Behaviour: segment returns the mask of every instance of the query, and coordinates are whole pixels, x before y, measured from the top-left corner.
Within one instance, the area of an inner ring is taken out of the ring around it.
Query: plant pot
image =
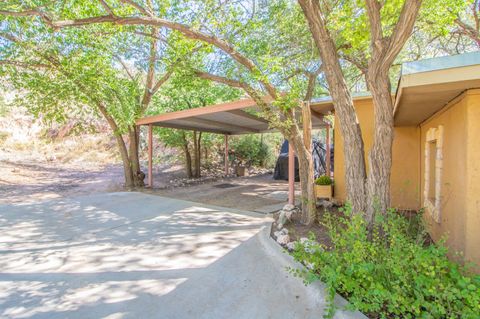
[[[315,185],[315,190],[316,198],[319,199],[321,198],[331,200],[332,198],[332,193],[333,185]]]
[[[245,166],[239,166],[241,165],[237,166],[236,167],[236,175],[239,176],[248,176],[248,171]]]

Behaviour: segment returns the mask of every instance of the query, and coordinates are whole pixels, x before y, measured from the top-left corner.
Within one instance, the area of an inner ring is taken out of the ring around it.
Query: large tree
[[[299,42],[297,47],[284,45],[302,39],[307,33],[276,33],[276,23],[286,29],[287,25],[281,20],[292,21],[289,32],[306,30],[302,20],[298,20],[298,11],[294,3],[287,1],[280,1],[278,6],[259,7],[255,1],[247,3],[206,1],[202,3],[185,1],[168,6],[151,6],[149,1],[143,2],[127,1],[101,1],[83,5],[90,8],[79,13],[74,10],[69,10],[69,1],[60,1],[64,6],[53,5],[46,1],[44,6],[26,7],[22,5],[6,5],[0,14],[19,17],[35,17],[53,30],[103,23],[144,28],[146,26],[171,29],[189,39],[202,42],[214,48],[213,53],[224,67],[222,73],[213,74],[208,67],[196,72],[197,76],[243,90],[255,100],[262,110],[261,115],[268,119],[272,126],[280,130],[294,148],[299,159],[302,191],[303,223],[310,224],[314,221],[316,210],[316,203],[313,185],[313,165],[310,150],[310,141],[304,142],[301,121],[298,117],[300,101],[311,99],[320,70],[320,64],[311,61],[315,54],[308,41]],[[179,18],[182,22],[174,21]]]
[[[155,7],[148,1],[100,1],[87,4],[93,8],[87,14],[58,8],[46,2],[46,6],[26,7],[21,5],[7,7],[2,13],[11,16],[33,16],[55,30],[104,23],[138,28],[148,26],[171,29],[189,39],[202,42],[214,49],[212,54],[224,66],[220,73],[213,73],[208,67],[197,71],[197,76],[242,89],[253,98],[262,109],[262,115],[288,139],[294,147],[299,158],[303,199],[303,222],[311,224],[315,215],[315,197],[313,189],[312,161],[308,143],[304,142],[299,111],[300,100],[309,100],[323,71],[335,105],[345,143],[347,194],[356,211],[367,211],[367,220],[372,221],[374,206],[383,211],[389,204],[389,183],[393,134],[393,113],[389,69],[413,30],[421,5],[421,0],[391,1],[339,1],[299,0],[304,16],[292,1],[278,1],[262,6],[254,2],[181,1],[174,4],[160,2]],[[367,175],[363,143],[346,75],[346,68],[353,65],[363,74],[368,89],[372,92],[374,102],[375,126],[374,146],[369,155],[369,172]],[[431,0],[423,8],[424,14],[434,21],[448,22],[464,1],[458,0],[443,0],[439,7]],[[306,33],[304,17],[306,17],[311,34]],[[59,1],[64,4],[70,1]]]
[[[392,146],[394,136],[392,90],[389,74],[390,69],[411,34],[419,15],[422,4],[422,0],[388,1],[369,0],[359,1],[298,0],[306,18],[314,40],[320,54],[329,88],[338,118],[342,135],[345,141],[344,146],[347,194],[355,212],[366,212],[367,221],[372,222],[375,211],[384,212],[390,204],[390,174],[392,162]],[[366,161],[364,157],[364,145],[351,94],[346,83],[343,66],[346,62],[355,65],[364,75],[367,88],[372,94],[374,109],[374,127],[373,146],[368,155],[368,175],[366,168]],[[463,1],[425,1],[422,8],[425,19],[442,24],[452,23],[456,12],[463,6]]]
[[[235,89],[196,77],[192,72],[191,65],[184,66],[183,70],[176,73],[167,84],[163,86],[148,113],[156,114],[166,112],[171,112],[200,107],[204,107],[210,105],[240,98],[242,93],[239,89]],[[205,154],[209,151],[205,147],[202,151],[202,137],[206,137],[200,132],[193,132],[167,128],[157,130],[157,135],[165,145],[177,148],[182,151],[184,159],[186,174],[188,178],[197,178],[201,176],[201,172],[202,152]],[[207,136],[212,133],[207,133]]]
[[[72,114],[92,111],[100,114],[106,121],[114,134],[123,163],[126,187],[143,186],[144,175],[141,171],[138,148],[139,133],[135,125],[135,120],[146,112],[154,96],[171,75],[175,67],[192,52],[200,49],[195,44],[179,41],[169,33],[163,33],[155,26],[140,27],[133,30],[114,28],[102,25],[93,26],[87,29],[73,29],[57,31],[39,24],[29,16],[12,19],[7,17],[2,20],[0,38],[4,44],[0,52],[0,71],[24,93],[19,100],[35,113],[46,115],[46,119],[61,120]],[[87,10],[82,5],[73,8]]]

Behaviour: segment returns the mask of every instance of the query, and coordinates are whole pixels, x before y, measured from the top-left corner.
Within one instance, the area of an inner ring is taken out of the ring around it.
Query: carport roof
[[[150,116],[142,118],[136,121],[137,125],[151,125],[170,128],[192,130],[231,135],[251,133],[260,133],[273,131],[269,126],[268,121],[256,115],[260,110],[256,103],[253,99],[242,99],[236,101],[224,103],[203,107],[173,112]],[[328,124],[323,121],[323,115],[327,114],[334,108],[326,107],[321,108],[315,103],[311,103],[312,117],[312,128],[319,128],[324,127]],[[265,98],[265,102],[271,102],[271,99]]]

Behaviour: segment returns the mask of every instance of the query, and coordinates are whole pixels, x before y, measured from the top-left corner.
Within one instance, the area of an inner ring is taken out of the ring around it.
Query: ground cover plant
[[[475,275],[469,272],[469,267],[460,265],[447,258],[447,250],[442,241],[435,244],[429,242],[422,224],[422,213],[408,218],[391,209],[384,215],[378,214],[372,230],[361,216],[352,213],[352,209],[347,206],[343,211],[343,216],[326,213],[321,221],[326,228],[332,244],[328,246],[317,243],[312,235],[309,241],[297,244],[293,256],[308,267],[304,270],[291,270],[297,275],[301,276],[307,284],[319,279],[326,284],[329,305],[325,316],[332,317],[336,311],[333,301],[336,291],[347,298],[350,303],[349,307],[359,310],[371,318],[480,318],[480,275]]]

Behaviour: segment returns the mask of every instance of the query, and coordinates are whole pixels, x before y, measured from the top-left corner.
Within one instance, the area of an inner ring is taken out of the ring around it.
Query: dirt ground
[[[107,192],[121,189],[122,174],[121,167],[116,167],[111,165],[104,167],[88,165],[74,164],[70,165],[51,162],[40,162],[0,160],[0,203],[23,203],[46,199],[100,192]]]
[[[123,171],[121,164],[69,163],[62,163],[58,161],[46,161],[26,159],[14,159],[0,158],[0,203],[7,204],[32,203],[39,200],[109,192],[124,191],[123,182]],[[280,209],[287,199],[288,184],[284,181],[273,181],[271,174],[264,174],[255,176],[238,178],[237,177],[221,178],[211,175],[199,180],[186,182],[184,171],[181,165],[155,165],[154,180],[155,184],[153,189],[141,189],[146,193],[208,204],[245,210],[254,210],[265,213]]]
[[[98,164],[86,162],[80,163],[62,163],[58,161],[46,161],[26,159],[8,159],[2,158],[0,162],[0,203],[26,203],[45,199],[90,194],[97,193],[121,191],[125,190],[123,186],[124,180],[123,170],[121,164]],[[174,165],[168,165],[157,168],[155,177],[159,187],[167,187],[169,183],[184,176],[181,167]]]
[[[163,189],[154,188],[153,190],[146,190],[147,192],[158,195],[218,206],[268,213],[278,210],[288,201],[288,183],[285,181],[274,181],[271,174],[268,173],[260,175],[247,177],[235,177],[223,178],[209,182],[192,186]]]
[[[125,191],[123,170],[115,142],[110,133],[99,128],[97,133],[78,135],[74,134],[62,137],[46,137],[45,132],[55,131],[48,125],[35,119],[25,111],[18,110],[0,118],[0,204],[10,204],[29,203],[40,200],[121,191]],[[248,210],[261,209],[262,212],[267,212],[287,200],[287,183],[273,181],[268,170],[257,169],[250,171],[254,176],[242,178],[224,178],[224,170],[223,163],[208,162],[202,172],[203,177],[195,180],[187,179],[182,164],[176,162],[178,155],[176,150],[167,147],[156,141],[154,152],[156,156],[153,169],[154,189],[135,189],[148,193],[213,205]],[[146,158],[141,157],[143,172],[147,171]],[[141,150],[140,155],[146,155],[146,150]]]

